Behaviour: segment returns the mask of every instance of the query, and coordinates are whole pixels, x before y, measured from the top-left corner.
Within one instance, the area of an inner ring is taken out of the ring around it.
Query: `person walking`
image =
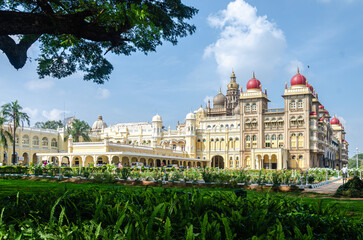
[[[343,178],[343,184],[346,182],[347,178],[348,169],[347,169],[346,165],[342,168]]]

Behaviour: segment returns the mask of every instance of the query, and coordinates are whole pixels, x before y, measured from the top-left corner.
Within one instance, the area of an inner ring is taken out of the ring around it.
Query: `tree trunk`
[[[13,142],[13,147],[12,160],[12,164],[15,165],[16,163],[16,156],[15,154],[16,150],[15,152],[16,144],[16,129],[15,120],[14,118],[13,125],[14,123],[13,129],[14,127]]]

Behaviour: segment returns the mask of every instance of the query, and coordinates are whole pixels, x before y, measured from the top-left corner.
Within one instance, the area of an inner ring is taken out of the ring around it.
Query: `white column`
[[[86,156],[81,156],[82,162],[82,167],[85,167]]]

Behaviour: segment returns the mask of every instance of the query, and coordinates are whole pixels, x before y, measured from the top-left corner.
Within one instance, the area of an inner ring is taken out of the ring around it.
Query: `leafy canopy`
[[[40,54],[37,59],[38,65],[37,72],[41,78],[48,76],[59,78],[67,77],[78,71],[84,72],[84,80],[101,84],[108,80],[113,67],[109,61],[104,56],[108,51],[118,55],[129,55],[133,52],[140,51],[146,54],[154,50],[165,41],[170,42],[174,45],[178,43],[178,38],[193,34],[196,27],[188,22],[199,10],[182,4],[180,0],[84,0],[80,1],[68,0],[30,0],[8,1],[0,0],[0,48],[7,56],[11,64],[17,69],[23,67],[26,62],[28,49],[34,42],[39,41]],[[11,35],[19,36],[19,43],[15,42]]]
[[[34,126],[37,128],[46,129],[52,129],[57,130],[58,128],[62,128],[64,126],[61,120],[56,121],[54,120],[52,121],[40,122],[36,122]]]
[[[90,126],[84,121],[80,121],[82,120],[75,119],[72,123],[71,128],[70,126],[67,130],[67,133],[64,139],[66,142],[70,136],[72,137],[75,142],[79,142],[81,137],[84,141],[88,142],[91,141],[91,140],[88,134],[90,129]]]

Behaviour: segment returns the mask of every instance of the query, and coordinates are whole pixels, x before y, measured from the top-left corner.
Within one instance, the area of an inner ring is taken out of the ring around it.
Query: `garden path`
[[[304,193],[305,192],[321,193],[324,194],[334,194],[339,187],[340,186],[343,184],[343,180],[341,178],[341,180],[330,183],[316,188],[310,189],[305,189]]]

